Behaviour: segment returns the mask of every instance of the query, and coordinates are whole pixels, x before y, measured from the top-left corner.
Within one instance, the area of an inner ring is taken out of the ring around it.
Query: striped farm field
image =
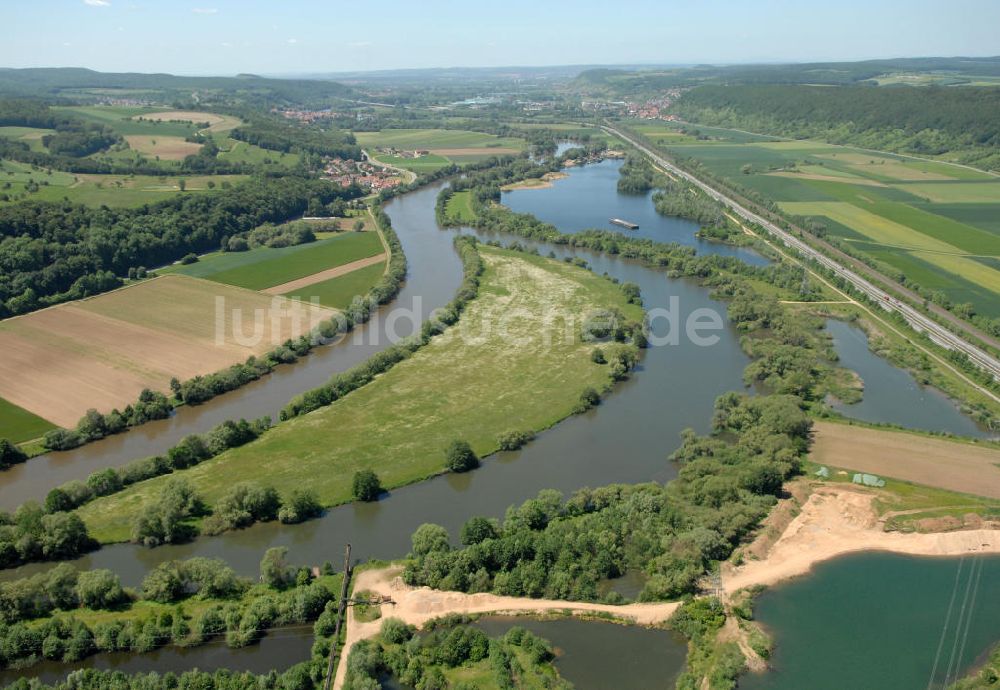
[[[186,276],[168,275],[137,283],[98,296],[45,309],[0,322],[0,388],[0,398],[59,426],[73,426],[89,407],[104,412],[133,403],[143,388],[166,391],[172,376],[181,380],[217,371],[254,355],[261,355],[289,339],[307,333],[314,325],[334,315],[330,310]]]
[[[322,281],[283,294],[287,297],[308,302],[316,301],[323,306],[338,309],[346,309],[355,297],[365,295],[378,283],[385,270],[385,261],[354,270],[344,275]]]
[[[814,219],[824,226],[828,235],[903,273],[915,286],[939,291],[954,304],[970,304],[978,315],[1000,317],[1000,176],[954,163],[834,145],[816,141],[739,141],[712,134],[713,142],[666,137],[654,143],[669,154],[696,159],[709,172],[774,201],[787,215]]]
[[[962,251],[953,245],[915,231],[911,228],[846,202],[786,202],[781,204],[782,208],[790,214],[802,216],[824,216],[840,223],[879,244],[921,254],[921,258],[949,272],[955,273],[1000,295],[1000,272],[964,255]]]
[[[1000,204],[1000,180],[983,182],[943,183],[916,183],[899,187],[912,194],[926,198],[933,202],[946,203],[989,203]]]
[[[219,252],[204,256],[196,263],[185,265],[175,265],[159,271],[192,276],[253,290],[261,290],[302,278],[345,264],[382,253],[384,249],[377,232],[347,232],[330,238],[284,248],[258,248],[244,252]]]

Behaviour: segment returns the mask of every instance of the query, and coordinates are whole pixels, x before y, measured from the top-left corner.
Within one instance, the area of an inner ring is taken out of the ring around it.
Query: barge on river
[[[608,220],[612,224],[624,227],[631,230],[635,230],[639,228],[639,225],[619,218],[612,218]]]

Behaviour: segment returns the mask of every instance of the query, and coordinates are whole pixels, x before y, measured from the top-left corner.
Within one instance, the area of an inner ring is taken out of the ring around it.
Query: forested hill
[[[582,71],[570,85],[576,90],[586,93],[602,93],[621,96],[655,95],[655,91],[674,87],[695,86],[703,84],[735,85],[748,84],[802,84],[849,85],[867,82],[885,74],[898,73],[926,73],[955,84],[968,83],[975,76],[1000,76],[1000,57],[926,57],[870,60],[864,61],[785,64],[709,65],[634,70],[623,68],[598,68]]]
[[[961,152],[964,161],[995,169],[1000,168],[1000,87],[902,87],[773,85],[701,86],[688,92],[672,107],[672,112],[691,122],[743,129],[756,132],[796,138],[817,138],[833,142],[894,151],[903,151],[926,155]]]
[[[231,77],[195,77],[166,74],[106,73],[80,68],[28,68],[24,69],[0,69],[0,95],[13,96],[56,97],[67,95],[79,96],[79,92],[91,89],[155,90],[170,99],[189,100],[196,91],[200,100],[215,98],[219,100],[248,103],[299,104],[324,103],[328,107],[330,98],[349,97],[354,93],[350,87],[331,81],[292,79],[273,79],[250,75]]]

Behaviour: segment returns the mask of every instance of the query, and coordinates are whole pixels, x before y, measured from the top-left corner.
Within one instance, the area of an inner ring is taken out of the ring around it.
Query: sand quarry
[[[788,522],[776,540],[767,539],[765,528],[747,551],[760,553],[759,560],[749,560],[738,568],[724,563],[722,578],[723,597],[753,585],[771,585],[786,579],[808,573],[815,564],[846,554],[874,550],[924,556],[952,556],[970,554],[1000,554],[1000,524],[987,528],[935,533],[911,533],[885,532],[873,504],[876,492],[851,486],[817,485],[810,494],[803,483],[794,488],[798,496],[784,500],[772,513],[771,523],[783,516],[790,517],[801,502],[800,512]],[[346,640],[341,659],[348,655],[353,644],[378,634],[384,618],[395,617],[418,627],[435,618],[450,614],[480,614],[519,615],[553,613],[564,614],[610,613],[623,620],[640,625],[655,625],[665,622],[679,606],[678,602],[641,603],[619,606],[591,603],[440,591],[408,586],[401,579],[402,568],[397,566],[360,572],[354,580],[354,592],[366,590],[392,601],[381,606],[382,619],[360,624],[348,614]],[[343,688],[347,665],[339,663],[334,688]]]

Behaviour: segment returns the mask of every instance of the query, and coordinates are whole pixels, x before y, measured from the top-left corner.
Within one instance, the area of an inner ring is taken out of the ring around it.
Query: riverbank
[[[860,488],[821,485],[816,487],[801,504],[800,512],[790,521],[775,541],[765,548],[765,556],[759,560],[749,560],[740,565],[725,564],[722,571],[722,588],[730,594],[747,587],[772,584],[810,572],[814,565],[847,554],[868,551],[884,551],[915,556],[953,556],[971,554],[1000,554],[1000,524],[983,523],[984,528],[932,533],[912,533],[886,532],[874,504],[878,494]],[[766,529],[757,540],[768,540]],[[752,553],[754,545],[750,545],[743,553]],[[799,499],[791,498],[783,501],[786,505]],[[794,507],[785,514],[794,514]],[[775,513],[783,509],[780,504]]]
[[[272,487],[284,495],[308,483],[324,507],[351,501],[351,475],[362,468],[376,471],[387,489],[402,486],[444,472],[444,447],[455,438],[466,439],[480,457],[498,450],[498,436],[509,431],[536,433],[573,414],[586,387],[602,391],[612,385],[616,358],[631,346],[614,343],[601,344],[610,365],[596,364],[590,356],[596,344],[581,341],[580,331],[589,315],[600,309],[618,309],[629,322],[641,322],[642,308],[629,302],[619,286],[579,267],[535,256],[483,246],[480,250],[486,265],[479,297],[470,302],[458,324],[370,383],[323,408],[279,424],[260,439],[193,467],[143,482],[84,506],[79,512],[93,537],[104,543],[127,541],[137,514],[156,501],[162,488],[174,477],[183,477],[212,506],[231,491],[234,477]],[[382,431],[377,436],[370,433],[374,425]]]
[[[510,191],[522,189],[540,189],[551,188],[555,180],[563,179],[569,176],[566,172],[550,172],[545,174],[540,178],[531,178],[505,185],[500,187],[501,191]]]
[[[657,625],[669,619],[680,605],[679,602],[653,603],[641,603],[618,606],[595,603],[499,596],[487,593],[467,594],[461,592],[433,590],[427,587],[411,587],[401,580],[402,566],[394,566],[358,573],[354,580],[354,591],[368,591],[390,602],[381,604],[382,619],[366,622],[358,622],[353,615],[348,615],[345,641],[342,650],[333,688],[343,688],[347,666],[345,662],[354,644],[379,634],[383,618],[397,618],[408,624],[421,627],[430,620],[449,614],[472,615],[482,614],[515,615],[554,613],[577,615],[594,614],[604,616],[608,615],[640,625]]]

